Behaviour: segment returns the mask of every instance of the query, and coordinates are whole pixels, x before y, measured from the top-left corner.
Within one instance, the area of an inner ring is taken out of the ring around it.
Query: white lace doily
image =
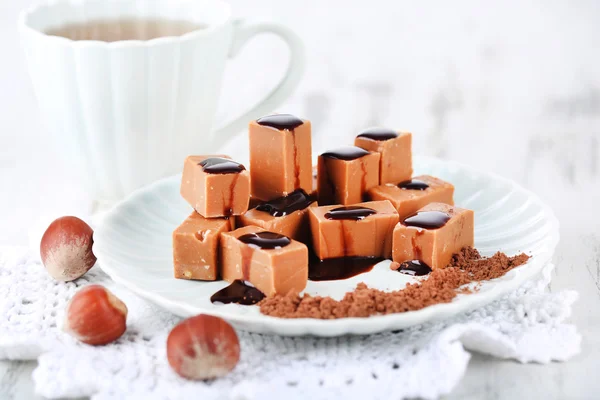
[[[97,266],[75,283],[60,283],[52,280],[37,259],[24,249],[0,248],[0,359],[38,359],[39,365],[33,375],[37,393],[50,398],[88,396],[98,399],[134,398],[155,399],[296,399],[368,398],[379,399],[414,397],[435,398],[449,392],[458,384],[466,369],[470,357],[469,350],[520,361],[545,363],[566,360],[579,352],[581,339],[575,327],[565,322],[578,295],[573,290],[547,294],[545,290],[550,278],[551,265],[546,268],[541,280],[528,283],[515,292],[488,306],[443,322],[427,324],[406,330],[375,335],[332,338],[287,338],[238,332],[242,350],[241,361],[233,372],[225,378],[209,382],[190,382],[178,377],[168,366],[165,353],[166,335],[179,318],[159,309],[113,283]],[[118,342],[102,348],[80,344],[60,330],[65,305],[79,287],[91,283],[100,283],[108,287],[128,305],[128,331]]]

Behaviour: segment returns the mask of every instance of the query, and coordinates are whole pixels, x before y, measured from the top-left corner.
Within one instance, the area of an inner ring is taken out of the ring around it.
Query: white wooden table
[[[415,152],[459,161],[504,175],[533,190],[553,207],[561,223],[561,240],[554,260],[557,266],[550,290],[575,289],[581,294],[571,317],[583,336],[582,353],[569,362],[546,365],[526,365],[474,355],[463,382],[448,399],[592,399],[600,396],[600,247],[600,119],[599,4],[593,1],[503,2],[493,7],[477,2],[391,2],[371,0],[368,7],[360,7],[364,2],[330,1],[278,2],[274,0],[232,1],[238,15],[277,20],[299,32],[307,44],[309,66],[305,80],[294,96],[280,109],[311,118],[315,129],[314,148],[322,150],[351,139],[361,127],[378,124],[410,129],[415,133]],[[81,209],[81,194],[69,180],[55,153],[46,150],[51,140],[44,136],[21,58],[13,22],[19,10],[31,0],[4,1],[0,15],[0,40],[8,62],[0,62],[0,105],[11,112],[0,113],[0,222],[0,244],[26,244],[29,228],[44,215],[75,213]],[[249,77],[266,68],[256,56],[261,48],[272,48],[269,69],[282,70],[287,59],[282,47],[269,37],[257,39],[230,68],[222,101],[228,111],[242,110],[256,91],[263,91],[269,86]],[[35,399],[31,377],[35,362],[0,362],[0,399]]]

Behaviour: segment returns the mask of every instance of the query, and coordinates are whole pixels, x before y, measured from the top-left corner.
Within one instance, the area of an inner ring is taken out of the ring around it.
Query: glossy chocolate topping
[[[410,180],[404,181],[399,184],[398,185],[399,188],[406,190],[421,190],[421,191],[425,190],[430,187],[429,186],[428,184],[423,181],[416,179],[412,179]]]
[[[256,210],[266,212],[275,217],[280,217],[288,215],[296,211],[306,209],[313,201],[305,191],[301,189],[298,189],[288,195],[266,202],[262,203],[256,207]]]
[[[302,120],[290,114],[275,114],[260,118],[256,121],[259,125],[268,126],[280,130],[292,130],[303,124]]]
[[[262,300],[265,296],[262,292],[247,282],[242,280],[235,280],[228,286],[220,290],[210,297],[212,303],[219,303],[226,304],[233,303],[245,305],[250,305],[255,304]]]
[[[321,156],[328,158],[338,159],[341,160],[350,161],[364,156],[369,154],[369,152],[361,148],[354,146],[347,146],[323,153]]]
[[[375,210],[369,208],[358,206],[346,206],[342,207],[339,207],[331,210],[325,214],[325,218],[332,220],[361,220],[370,215],[377,214]]]
[[[365,130],[360,133],[357,137],[362,137],[378,141],[384,141],[398,137],[398,133],[393,130],[386,128],[377,127],[373,127]]]
[[[421,211],[411,216],[406,218],[403,222],[405,226],[422,228],[425,229],[437,229],[442,227],[450,220],[450,216],[444,212],[438,211]]]
[[[342,257],[323,260],[320,260],[316,258],[312,259],[309,268],[309,280],[316,281],[323,281],[347,279],[356,275],[370,271],[376,264],[383,260],[383,258],[373,257]]]
[[[212,157],[214,158],[209,158],[202,161],[199,164],[202,168],[204,172],[212,174],[222,174],[239,173],[245,170],[245,168],[243,165],[229,159],[222,158],[216,157]]]
[[[429,266],[422,262],[417,260],[414,260],[401,263],[397,271],[403,274],[414,276],[423,276],[428,274],[433,270]]]
[[[255,233],[250,233],[241,236],[237,239],[244,243],[255,246],[262,249],[274,249],[284,247],[290,244],[291,240],[286,236],[277,233],[269,232],[259,232]]]

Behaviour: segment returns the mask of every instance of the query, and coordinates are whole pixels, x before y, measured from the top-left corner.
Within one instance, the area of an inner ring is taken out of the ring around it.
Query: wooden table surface
[[[554,258],[556,267],[550,290],[575,289],[580,295],[571,319],[583,336],[582,352],[568,362],[529,366],[474,354],[465,378],[447,399],[592,399],[600,397],[600,265],[600,120],[599,3],[592,1],[505,1],[495,7],[484,7],[478,2],[391,2],[371,0],[369,8],[338,0],[327,2],[327,7],[316,0],[289,2],[232,0],[237,15],[281,21],[300,33],[307,45],[308,72],[297,92],[279,111],[296,113],[314,121],[314,149],[321,150],[349,141],[361,127],[377,124],[409,129],[415,133],[414,148],[417,153],[455,160],[511,178],[533,191],[553,207],[561,223],[561,240]],[[0,153],[0,187],[8,187],[15,196],[0,196],[0,243],[26,244],[29,229],[41,216],[80,209],[81,193],[70,183],[55,154],[47,150],[50,139],[44,135],[40,118],[31,118],[35,103],[22,62],[13,21],[18,11],[32,1],[15,0],[0,15],[0,39],[13,62],[0,63],[0,79],[4,90],[0,95],[0,105],[15,112],[0,114],[0,149],[10,149]],[[264,60],[254,55],[269,49],[269,67],[280,72],[286,63],[286,50],[270,37],[256,39],[227,72],[222,103],[229,112],[239,111],[268,86],[247,71],[264,71]],[[0,399],[35,399],[31,375],[35,362],[0,362]],[[47,165],[43,174],[24,154]],[[43,195],[46,204],[40,206],[38,199]],[[245,145],[243,138],[236,147]]]

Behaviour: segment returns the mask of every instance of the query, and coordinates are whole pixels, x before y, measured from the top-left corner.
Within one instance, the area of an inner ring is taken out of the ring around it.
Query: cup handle
[[[273,23],[246,23],[242,21],[236,21],[234,27],[234,36],[232,46],[229,53],[230,58],[235,57],[248,40],[258,34],[266,32],[274,33],[283,39],[290,49],[290,61],[285,75],[276,87],[269,92],[260,102],[252,107],[249,111],[227,123],[223,126],[215,130],[214,137],[218,137],[231,136],[243,130],[247,125],[249,121],[272,111],[286,100],[297,86],[305,70],[305,55],[304,46],[300,38],[294,32],[279,24]]]

